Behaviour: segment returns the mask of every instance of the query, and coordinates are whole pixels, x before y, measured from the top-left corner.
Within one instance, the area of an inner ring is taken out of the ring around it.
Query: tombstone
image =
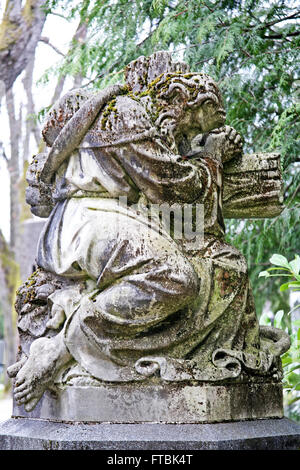
[[[69,92],[50,109],[42,134],[50,150],[34,157],[27,174],[27,200],[34,215],[48,219],[42,231],[37,250],[37,269],[19,289],[16,304],[20,344],[17,362],[9,367],[9,375],[14,378],[14,416],[0,428],[2,448],[49,448],[49,443],[57,449],[197,449],[298,448],[300,441],[299,426],[283,417],[281,355],[290,347],[290,339],[284,331],[258,324],[245,258],[237,249],[226,243],[224,218],[263,218],[278,216],[283,208],[279,155],[272,153],[243,154],[243,139],[232,127],[225,125],[225,112],[219,88],[209,75],[189,71],[187,64],[172,62],[169,52],[158,52],[149,57],[140,57],[126,68],[124,85],[113,85],[95,93],[80,89]]]
[[[20,239],[16,257],[18,262],[20,266],[20,278],[23,283],[32,273],[36,268],[36,251],[40,234],[45,223],[45,220],[36,218],[31,218],[25,220],[22,224],[19,236]]]

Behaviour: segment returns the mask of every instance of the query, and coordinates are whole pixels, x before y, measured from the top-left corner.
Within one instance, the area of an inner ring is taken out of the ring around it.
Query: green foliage
[[[279,310],[274,317],[273,324],[275,327],[284,329],[289,333],[291,340],[291,347],[282,357],[282,364],[284,372],[284,383],[286,414],[293,419],[300,421],[300,327],[300,319],[291,319],[291,313],[300,307],[300,305],[295,305],[287,314],[283,310]],[[292,261],[288,262],[287,258],[278,254],[274,254],[270,259],[270,263],[277,267],[271,267],[259,274],[259,277],[266,277],[264,278],[276,277],[285,278],[285,282],[280,287],[281,292],[289,290],[300,292],[300,259],[299,255],[295,255],[295,257]],[[270,319],[267,315],[263,315],[260,320],[261,323],[266,324],[271,323]],[[288,321],[285,320],[289,315]]]
[[[271,149],[281,148],[282,153],[286,156],[285,161],[284,159],[283,164],[286,168],[291,161],[291,156],[295,150],[297,155],[299,156],[300,150],[300,142],[298,138],[299,132],[300,103],[300,102],[293,104],[283,111],[271,135],[270,148]],[[294,145],[297,148],[293,148]]]
[[[284,291],[290,288],[291,289],[298,291],[300,290],[300,259],[299,255],[295,255],[295,259],[289,262],[286,257],[278,254],[274,254],[270,259],[270,263],[276,266],[269,268],[265,271],[260,272],[259,277],[273,277],[284,276],[288,278],[285,283],[280,286],[280,292]],[[273,271],[277,271],[282,271],[278,273]]]
[[[281,215],[274,219],[237,221],[233,220],[227,221],[227,240],[234,243],[243,253],[248,262],[251,283],[254,289],[254,296],[257,311],[259,315],[262,311],[266,300],[271,301],[271,307],[274,312],[281,310],[289,311],[289,298],[286,291],[278,292],[280,285],[280,278],[273,277],[273,281],[271,284],[266,277],[258,279],[259,272],[269,265],[269,260],[275,248],[278,252],[284,253],[290,259],[299,248],[299,203],[294,204],[295,199],[292,195],[300,181],[299,173],[294,181],[290,175],[290,186],[289,191],[286,196],[286,206]]]
[[[36,116],[36,120],[40,123],[42,123],[45,117],[49,110],[50,110],[51,106],[47,106],[47,107],[41,109]]]
[[[86,80],[86,86],[98,88],[122,79],[122,72],[127,63],[141,55],[148,55],[158,50],[167,49],[172,51],[174,59],[187,61],[193,71],[207,72],[220,84],[227,112],[227,123],[237,129],[245,138],[245,152],[277,150],[281,153],[284,186],[285,208],[281,215],[273,220],[227,221],[228,232],[227,239],[241,250],[246,257],[249,265],[258,315],[260,315],[266,298],[271,300],[273,310],[288,309],[288,297],[285,292],[277,293],[279,282],[269,283],[267,279],[258,279],[258,275],[274,251],[283,252],[290,258],[297,251],[300,214],[299,101],[299,70],[297,66],[300,47],[300,32],[298,27],[300,16],[299,4],[292,0],[272,0],[268,2],[261,0],[97,0],[48,0],[46,11],[61,15],[70,20],[86,21],[88,28],[87,40],[83,43],[74,42],[69,53],[56,69],[47,72],[43,80],[49,80],[51,76],[65,74],[75,76],[79,69]]]

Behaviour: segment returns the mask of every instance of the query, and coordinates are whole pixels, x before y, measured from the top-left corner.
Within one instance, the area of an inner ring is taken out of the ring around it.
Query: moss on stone
[[[116,105],[116,97],[114,96],[105,107],[103,113],[102,112],[101,129],[104,130],[105,130],[107,122],[108,119],[112,112],[113,113],[114,113],[116,117],[118,115],[118,111]]]

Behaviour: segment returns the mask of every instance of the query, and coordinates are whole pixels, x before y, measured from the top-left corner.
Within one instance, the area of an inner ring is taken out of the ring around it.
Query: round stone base
[[[13,417],[37,418],[47,420],[67,422],[73,422],[150,423],[209,423],[267,418],[283,418],[282,391],[282,385],[278,383],[254,383],[217,385],[205,384],[197,385],[175,384],[133,384],[108,384],[95,387],[69,386],[59,392],[56,398],[52,396],[47,392],[34,410],[28,414],[23,407],[14,406]]]
[[[77,424],[57,423],[41,420],[21,418],[12,419],[0,424],[0,450],[111,450],[113,455],[119,450],[213,450],[293,450],[300,448],[300,426],[285,418],[211,424],[133,424]]]

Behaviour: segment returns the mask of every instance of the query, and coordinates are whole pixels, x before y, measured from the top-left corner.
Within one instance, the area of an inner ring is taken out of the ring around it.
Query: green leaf
[[[300,304],[298,304],[292,308],[288,313],[289,314],[300,307]]]
[[[289,284],[291,287],[295,286],[299,286],[300,288],[300,281],[293,281],[289,282]]]
[[[167,0],[153,0],[151,7],[156,14],[157,12],[160,16],[162,14],[166,6],[167,2]]]
[[[300,389],[300,381],[290,390],[293,391],[299,391]]]
[[[290,285],[290,283],[285,283],[280,286],[280,291],[282,292],[288,289]]]
[[[280,266],[287,268],[290,268],[290,266],[287,259],[283,256],[279,254],[275,254],[270,258],[270,262],[275,265]]]
[[[289,263],[291,267],[293,272],[295,275],[299,274],[300,270],[300,257],[297,255],[296,255],[294,260],[293,260]]]
[[[290,288],[293,288],[295,290],[299,290],[294,288],[299,287],[300,289],[300,282],[298,281],[290,281],[292,282],[285,283],[280,286],[280,291],[284,291]]]
[[[298,362],[298,364],[294,366],[288,371],[287,375],[288,377],[288,374],[294,371],[295,370],[296,370],[300,369],[300,365]]]
[[[284,311],[283,310],[279,310],[276,314],[274,320],[274,325],[276,328],[280,328],[281,322],[284,315]]]
[[[300,400],[300,396],[298,396],[294,397],[294,398],[290,400],[288,404],[291,405],[295,403]]]
[[[258,277],[267,277],[265,278],[270,277],[270,275],[268,271],[262,271],[260,272]]]
[[[299,374],[295,373],[296,372],[291,372],[288,376],[288,381],[289,385],[293,387],[297,387],[299,384],[299,378],[300,378]]]

